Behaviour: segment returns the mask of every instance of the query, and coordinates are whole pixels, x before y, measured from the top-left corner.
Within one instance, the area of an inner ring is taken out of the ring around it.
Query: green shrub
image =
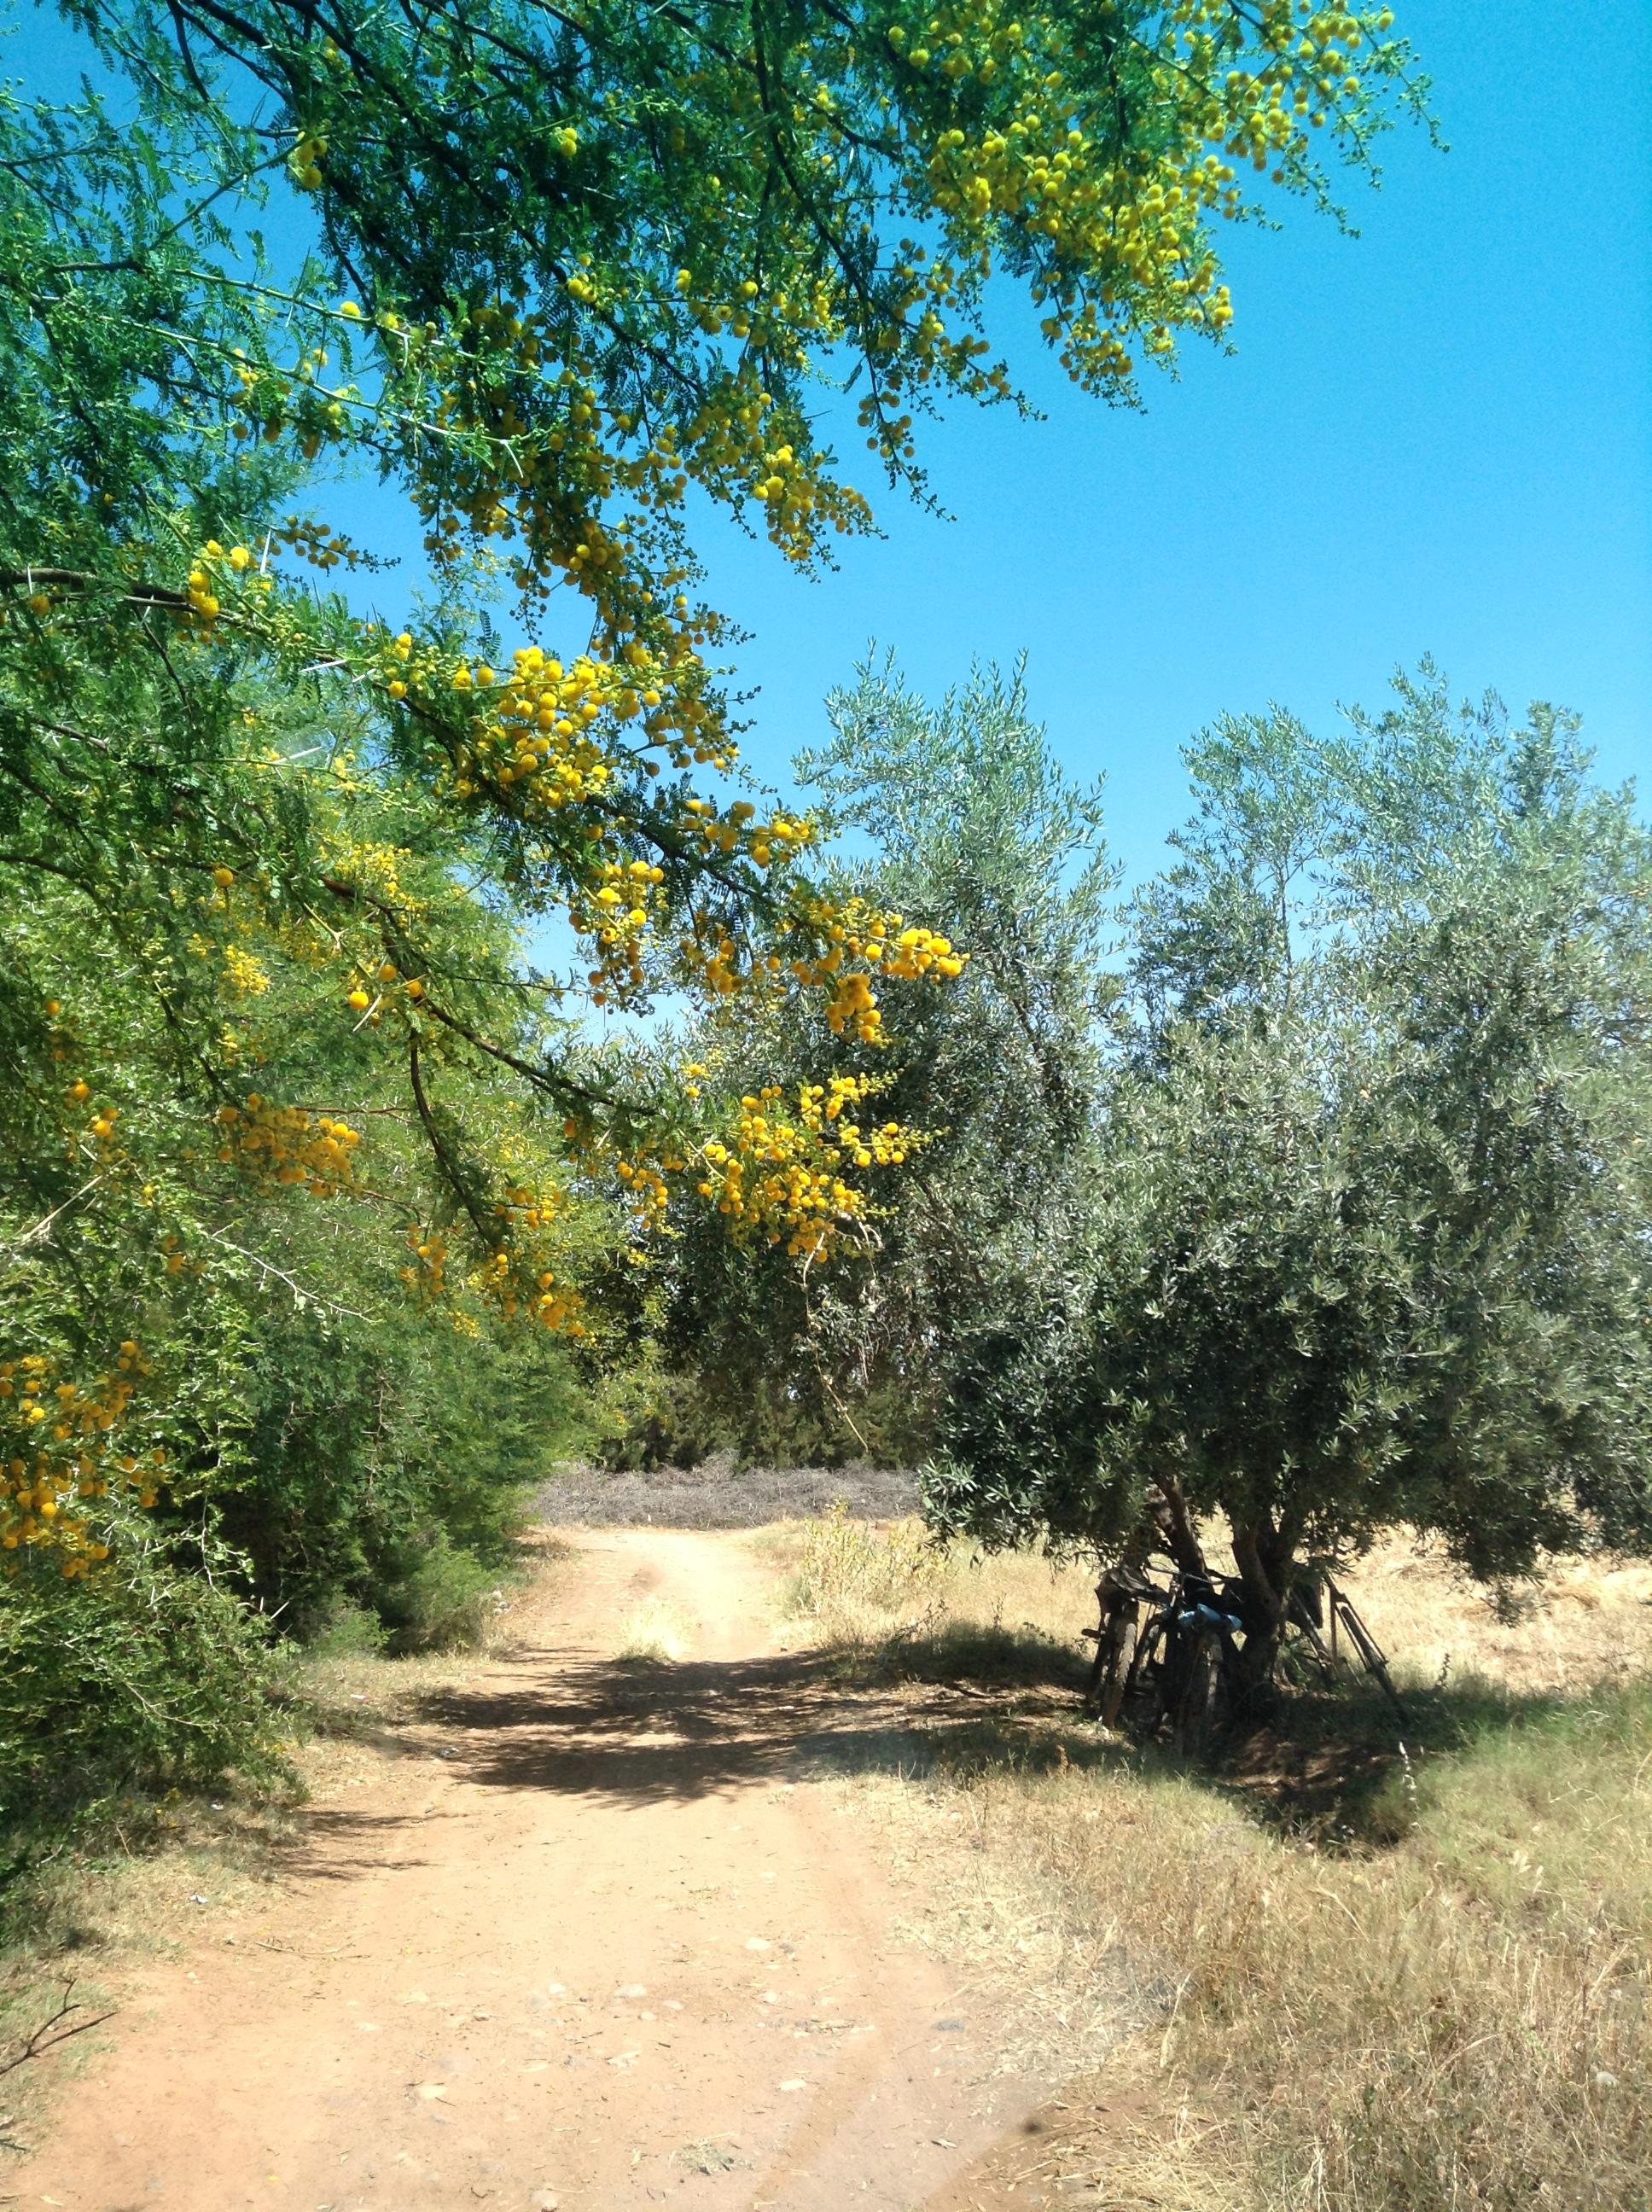
[[[251,1562],[252,1594],[307,1644],[331,1636],[341,1603],[375,1613],[399,1650],[475,1640],[461,1624],[510,1563],[525,1502],[578,1428],[583,1395],[564,1346],[542,1337],[464,1339],[427,1323],[369,1331],[312,1311],[260,1316],[263,1334],[245,1383],[246,1412],[237,1468],[222,1507],[224,1534]]]
[[[375,1611],[350,1601],[341,1594],[335,1594],[325,1608],[314,1616],[303,1640],[309,1655],[324,1659],[347,1659],[375,1656],[385,1650],[388,1632]]]
[[[126,1790],[204,1786],[232,1769],[265,1781],[282,1771],[271,1696],[280,1681],[281,1660],[260,1618],[199,1572],[182,1572],[151,1553],[80,1583],[22,1572],[7,1584],[0,1612],[0,1833],[61,1821],[74,1810]]]
[[[437,1529],[425,1538],[388,1548],[380,1561],[373,1597],[391,1650],[398,1653],[468,1649],[479,1644],[498,1585],[498,1574]]]

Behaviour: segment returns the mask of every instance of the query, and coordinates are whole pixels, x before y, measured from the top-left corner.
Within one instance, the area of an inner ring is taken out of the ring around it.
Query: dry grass
[[[685,1656],[691,1646],[691,1632],[678,1610],[654,1599],[647,1599],[626,1615],[614,1656],[619,1660],[657,1663],[674,1663]]]
[[[868,1522],[836,1501],[817,1519],[782,1522],[752,1533],[750,1545],[783,1577],[783,1604],[788,1618],[806,1624],[822,1641],[871,1664],[897,1656],[902,1667],[932,1671],[1022,1654],[1042,1660],[1059,1650],[1076,1666],[1082,1653],[1078,1631],[1095,1616],[1094,1571],[1017,1553],[983,1559],[963,1545],[934,1545],[914,1516]]]
[[[1652,1566],[1613,1559],[1565,1559],[1549,1561],[1539,1583],[1513,1587],[1501,1609],[1445,1560],[1437,1548],[1393,1538],[1381,1545],[1345,1579],[1348,1591],[1406,1680],[1424,1684],[1464,1674],[1479,1675],[1516,1694],[1588,1692],[1604,1682],[1636,1678],[1652,1666]]]
[[[1451,1565],[1439,1547],[1400,1535],[1383,1541],[1341,1582],[1389,1656],[1396,1680],[1412,1690],[1458,1689],[1470,1705],[1592,1694],[1606,1685],[1637,1681],[1652,1669],[1652,1565],[1614,1558],[1549,1559],[1539,1580],[1489,1592]],[[813,1521],[789,1522],[755,1534],[751,1540],[774,1564],[789,1571],[788,1603],[827,1638],[872,1649],[895,1632],[908,1644],[927,1636],[954,1644],[990,1635],[1063,1647],[1083,1657],[1081,1632],[1096,1620],[1094,1567],[1023,1553],[983,1558],[964,1545],[932,1546],[914,1518],[878,1521],[830,1510]],[[1210,1557],[1223,1565],[1220,1546],[1210,1544]]]
[[[1569,1738],[1547,1727],[1443,1763],[1420,1782],[1417,1825],[1391,1851],[1336,1857],[1282,1838],[1193,1778],[1148,1771],[993,1771],[933,1780],[926,1806],[885,1787],[883,1816],[946,1897],[932,1940],[968,1948],[981,1982],[1005,1979],[1023,2019],[1083,2022],[1124,1992],[1165,1993],[1161,2019],[1120,2050],[1113,2087],[1156,2087],[1168,2108],[1189,2107],[1202,2127],[1140,2138],[1123,2154],[1102,2135],[1080,2142],[1105,2201],[1252,2207],[1254,2212],[1430,2212],[1448,2207],[1645,2207],[1652,2163],[1652,2023],[1649,2022],[1645,1762],[1652,1756],[1652,1706],[1621,1692],[1587,1711]],[[1070,2063],[1092,2057],[1078,2035]]]
[[[1202,2212],[1501,2212],[1541,2204],[1580,2212],[1646,2212],[1652,2201],[1652,1572],[1618,1564],[1558,1561],[1515,1617],[1500,1616],[1429,1554],[1395,1542],[1349,1578],[1355,1597],[1412,1690],[1416,1729],[1403,1757],[1376,1704],[1306,1699],[1293,1711],[1321,1766],[1351,1778],[1338,1820],[1293,1824],[1291,1792],[1246,1785],[1282,1753],[1206,1778],[1073,1725],[1006,1729],[978,1758],[843,1785],[910,1881],[914,1929],[1000,2007],[1011,2062],[1075,2075],[1102,2063],[1081,2114],[1067,2115],[1043,2178],[1060,2169],[1064,2201]],[[968,1565],[948,1556],[926,1568],[920,1612],[897,1621],[896,1653],[997,1620],[1047,1639],[1085,1622],[1084,1578],[1027,1560]],[[822,1630],[847,1617],[865,1654],[878,1609],[877,1543],[896,1556],[908,1537],[862,1531],[859,1549],[830,1529],[786,1539],[816,1577],[844,1571],[810,1607]],[[1372,1732],[1387,1734],[1382,1771],[1371,1768]]]

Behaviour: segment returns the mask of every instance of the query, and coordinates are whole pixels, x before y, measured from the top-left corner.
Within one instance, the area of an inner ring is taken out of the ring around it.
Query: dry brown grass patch
[[[1340,1818],[1305,1832],[1289,1789],[1258,1796],[1242,1769],[1224,1780],[1114,1742],[1047,1710],[1030,1726],[1005,1704],[994,1752],[951,1760],[937,1742],[927,1771],[842,1785],[908,1885],[913,1939],[935,1948],[998,2009],[1016,2070],[1095,2070],[1025,2172],[1029,2187],[1060,2181],[1064,2202],[1209,2212],[1646,2212],[1652,2198],[1652,1571],[1625,1562],[1555,1560],[1537,1588],[1497,1612],[1432,1553],[1397,1542],[1382,1547],[1348,1583],[1411,1692],[1416,1719],[1403,1755],[1379,1700],[1303,1698],[1289,1713],[1302,1759],[1342,1784]],[[928,1596],[925,1634],[938,1648],[961,1621],[1018,1620],[1031,1634],[1070,1636],[1089,1618],[1087,1577],[1023,1559],[971,1568],[947,1560]]]

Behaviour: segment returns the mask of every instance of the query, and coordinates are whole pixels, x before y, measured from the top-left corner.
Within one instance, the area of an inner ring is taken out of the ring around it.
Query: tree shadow
[[[307,1808],[301,1832],[273,1843],[270,1853],[285,1875],[330,1881],[346,1881],[380,1873],[407,1871],[430,1863],[428,1850],[410,1847],[441,1820],[453,1816],[439,1814],[380,1814],[331,1806]]]
[[[648,1804],[686,1801],[776,1781],[799,1781],[828,1774],[900,1773],[1029,1753],[1029,1746],[1047,1741],[1049,1759],[1085,1763],[1106,1751],[1085,1726],[1077,1698],[1083,1662],[1049,1641],[986,1629],[868,1646],[837,1646],[729,1660],[603,1659],[547,1650],[519,1653],[511,1683],[434,1687],[410,1702],[415,1725],[440,1737],[434,1748],[456,1778],[483,1786]],[[1052,1729],[1069,1747],[1058,1753]]]
[[[1403,1690],[1404,1719],[1374,1683],[1364,1682],[1278,1692],[1249,1723],[1238,1724],[1212,1756],[1209,1777],[1273,1827],[1327,1847],[1353,1849],[1392,1844],[1409,1832],[1417,1817],[1419,1779],[1435,1760],[1465,1753],[1497,1735],[1543,1727],[1586,1702],[1580,1693],[1520,1690],[1466,1674],[1447,1684]]]
[[[885,1663],[902,1679],[968,1685],[978,1691],[1005,1691],[1021,1688],[1063,1692],[1069,1699],[1081,1696],[1089,1669],[1088,1654],[1031,1626],[1014,1631],[999,1623],[965,1622],[949,1623],[932,1634],[921,1634],[892,1650]]]
[[[434,1690],[415,1702],[418,1719],[440,1731],[455,1776],[477,1784],[646,1804],[686,1801],[826,1770],[849,1772],[890,1769],[917,1756],[917,1738],[946,1720],[945,1713],[914,1713],[911,1700],[846,1682],[839,1656],[827,1651],[722,1661],[663,1662],[567,1658],[522,1670],[527,1678],[507,1688],[465,1687]]]
[[[1160,1742],[1103,1731],[1083,1709],[1084,1656],[1049,1638],[993,1627],[951,1627],[935,1633],[724,1660],[604,1657],[548,1648],[518,1652],[508,1680],[431,1687],[410,1698],[396,1748],[441,1759],[453,1778],[479,1786],[642,1806],[689,1802],[756,1786],[836,1775],[966,1776],[1002,1767],[1195,1777],[1248,1817],[1323,1848],[1362,1849],[1393,1843],[1409,1830],[1418,1809],[1416,1780],[1429,1763],[1505,1730],[1540,1725],[1580,1701],[1558,1693],[1519,1692],[1472,1677],[1407,1692],[1404,1724],[1373,1684],[1285,1690],[1197,1761]],[[326,1871],[343,1879],[405,1844],[399,1818],[369,1822],[343,1811],[319,1815]]]

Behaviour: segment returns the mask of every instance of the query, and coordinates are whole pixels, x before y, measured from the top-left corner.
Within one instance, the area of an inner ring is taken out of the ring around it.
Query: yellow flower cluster
[[[791,817],[780,810],[761,821],[753,803],[738,800],[720,813],[709,800],[690,797],[685,803],[687,834],[707,857],[741,855],[764,871],[794,859],[817,836],[816,825],[805,817]]]
[[[759,507],[769,540],[794,566],[807,567],[818,556],[824,529],[838,536],[863,533],[872,525],[871,506],[859,491],[829,479],[800,434],[787,435],[775,425],[773,396],[759,386],[756,348],[785,343],[781,331],[791,310],[787,296],[779,291],[759,301],[756,281],[744,279],[732,301],[703,292],[690,270],[679,270],[675,286],[701,331],[715,338],[725,331],[754,348],[732,373],[713,376],[705,400],[678,434],[667,425],[641,461],[653,489],[639,494],[640,506],[679,506],[688,478],[681,471],[687,463],[698,480],[738,507],[748,500]]]
[[[728,1141],[713,1140],[701,1149],[707,1172],[695,1185],[699,1196],[714,1201],[738,1242],[759,1237],[808,1261],[824,1257],[853,1229],[865,1231],[872,1212],[864,1188],[846,1180],[846,1172],[902,1163],[925,1139],[894,1121],[873,1127],[847,1117],[879,1086],[869,1079],[838,1075],[827,1085],[799,1085],[793,1112],[785,1110],[780,1085],[770,1085],[742,1099],[739,1120]]]
[[[584,1302],[579,1292],[568,1285],[559,1283],[555,1272],[548,1267],[531,1273],[521,1255],[502,1247],[468,1279],[471,1288],[485,1301],[493,1304],[507,1321],[525,1310],[543,1325],[577,1340],[586,1334],[581,1317]]]
[[[825,1018],[834,1035],[852,1034],[863,1042],[875,1045],[883,1042],[883,1018],[873,987],[875,975],[894,980],[951,979],[960,975],[969,956],[954,950],[950,939],[921,927],[906,925],[901,914],[880,912],[857,896],[836,909],[822,902],[817,919],[827,941],[827,950],[817,957],[800,958],[792,964],[798,982],[830,989]],[[856,968],[846,964],[850,959],[865,963]]]
[[[226,981],[232,993],[239,999],[261,996],[271,988],[269,974],[257,957],[237,945],[225,947],[222,956],[222,963]]]
[[[678,951],[683,970],[695,990],[715,999],[732,997],[747,988],[753,977],[743,963],[733,936],[723,927],[707,927],[696,918],[693,927],[678,940]],[[765,960],[762,969],[768,971],[772,963]],[[771,966],[780,965],[776,957]]]
[[[584,1300],[574,1285],[560,1281],[554,1269],[531,1256],[531,1234],[546,1229],[566,1202],[563,1193],[538,1194],[515,1188],[495,1210],[517,1243],[505,1243],[465,1279],[469,1290],[509,1320],[525,1313],[542,1325],[578,1340],[585,1335]],[[449,1249],[445,1234],[434,1226],[414,1224],[405,1234],[412,1261],[400,1269],[401,1279],[433,1304],[447,1297]]]
[[[559,811],[601,795],[611,787],[620,753],[639,757],[659,752],[675,767],[731,765],[733,756],[705,691],[705,664],[680,639],[659,654],[631,640],[608,659],[584,652],[567,664],[535,645],[516,650],[508,676],[470,659],[455,662],[404,632],[381,641],[380,667],[387,696],[413,710],[449,717],[455,697],[475,708],[454,762],[454,787],[462,799],[482,793],[524,817]],[[645,774],[658,775],[659,760],[642,759]]]
[[[682,269],[671,288],[691,324],[713,340],[728,334],[745,349],[732,368],[712,361],[700,406],[680,421],[659,420],[643,440],[638,415],[610,402],[564,359],[568,333],[562,313],[530,313],[520,301],[482,307],[426,366],[443,395],[433,415],[443,429],[485,434],[497,453],[493,468],[478,467],[461,503],[426,497],[427,550],[437,568],[455,566],[465,526],[475,538],[514,537],[519,550],[512,576],[524,594],[541,593],[554,581],[570,583],[596,602],[603,624],[618,634],[652,601],[644,543],[651,520],[682,510],[690,476],[718,496],[760,504],[769,538],[789,559],[805,567],[818,556],[824,532],[864,532],[872,520],[864,497],[828,477],[799,422],[792,434],[776,425],[774,396],[762,388],[759,366],[764,347],[793,354],[791,325],[815,320],[806,305],[781,294],[760,301],[755,280],[742,280],[731,299]],[[568,301],[600,323],[626,306],[582,254],[564,281]],[[519,391],[475,373],[475,355],[509,361],[524,380]],[[604,507],[629,497],[632,511],[604,522]]]
[[[187,606],[179,608],[179,620],[195,629],[210,634],[223,610],[223,596],[228,590],[239,599],[267,598],[274,590],[273,580],[266,574],[255,571],[254,556],[244,544],[227,549],[216,539],[209,539],[197,556],[188,573],[184,594]]]
[[[112,1105],[103,1105],[94,1110],[84,1133],[93,1142],[101,1159],[111,1157],[116,1140],[116,1125],[120,1117],[120,1109]],[[70,1085],[66,1097],[72,1107],[83,1108],[92,1097],[90,1085],[82,1078]],[[74,1158],[76,1148],[72,1141],[68,1147],[70,1158]]]
[[[826,1020],[834,1035],[849,1034],[872,1046],[884,1042],[883,1018],[874,983],[878,975],[895,981],[956,979],[969,958],[945,937],[921,927],[904,926],[902,915],[880,912],[857,896],[838,905],[805,888],[790,918],[793,943],[800,935],[810,946],[787,961],[774,951],[744,965],[733,934],[726,927],[701,928],[698,924],[679,939],[678,951],[684,979],[715,1000],[732,998],[756,982],[771,981],[787,970],[799,984],[827,991]],[[752,834],[763,842],[775,839],[773,824],[755,825]],[[807,824],[793,825],[799,837],[812,834]]]
[[[915,36],[896,24],[887,33],[894,52],[912,71],[960,87],[997,84],[1012,95],[993,105],[991,123],[970,126],[969,100],[953,102],[954,121],[926,148],[931,191],[960,254],[985,261],[994,228],[1015,227],[1041,247],[1034,296],[1051,306],[1043,326],[1072,375],[1090,389],[1127,382],[1136,365],[1125,334],[1136,337],[1145,356],[1170,355],[1178,328],[1199,328],[1220,337],[1232,319],[1231,302],[1200,226],[1209,212],[1236,218],[1246,209],[1234,163],[1243,161],[1283,182],[1307,173],[1310,130],[1356,118],[1364,89],[1354,58],[1364,41],[1391,27],[1387,9],[1366,15],[1287,0],[1264,0],[1244,32],[1256,66],[1232,69],[1242,27],[1230,0],[1179,0],[1166,10],[1167,49],[1151,64],[1151,99],[1164,117],[1163,129],[1121,155],[1105,152],[1109,117],[1089,112],[1072,89],[1069,28],[1058,18],[1025,26],[1008,0],[970,0],[938,9]],[[913,255],[908,378],[923,383],[936,367],[958,380],[964,362],[944,343],[943,306],[956,281],[951,266],[938,261],[928,279],[932,303],[918,314],[922,285]]]
[[[106,1559],[109,1552],[88,1514],[118,1480],[131,1488],[143,1506],[153,1506],[166,1455],[158,1449],[143,1456],[117,1455],[112,1437],[148,1366],[135,1340],[124,1341],[112,1370],[85,1386],[54,1377],[53,1364],[38,1352],[0,1363],[0,1545],[8,1573],[16,1571],[18,1553],[51,1555],[67,1580],[79,1578]]]
[[[276,1107],[253,1091],[242,1107],[226,1103],[216,1115],[220,1138],[219,1158],[232,1163],[258,1185],[301,1185],[314,1194],[329,1195],[351,1188],[354,1178],[353,1155],[360,1133],[342,1121],[297,1107]]]
[[[325,346],[313,346],[289,368],[237,357],[234,390],[227,396],[236,417],[231,428],[237,440],[248,441],[258,436],[271,443],[290,430],[305,460],[314,461],[325,444],[343,443],[374,420],[375,408],[352,383],[330,385],[321,379],[329,357]],[[271,544],[283,544],[325,570],[343,562],[357,566],[364,557],[345,538],[291,515],[282,528],[271,533]],[[331,312],[342,323],[361,324],[361,310],[347,301]],[[390,314],[378,318],[380,328],[388,333],[396,330],[398,319]]]
[[[568,1193],[554,1186],[538,1192],[525,1186],[507,1187],[495,1210],[497,1216],[516,1230],[538,1231],[548,1226],[562,1214],[568,1205]]]
[[[406,1231],[406,1241],[416,1263],[402,1267],[400,1279],[432,1302],[438,1301],[445,1296],[446,1282],[447,1247],[446,1238],[434,1228],[415,1224]]]
[[[532,1257],[534,1243],[567,1209],[568,1193],[555,1186],[538,1189],[519,1185],[507,1188],[495,1209],[511,1242],[493,1255],[491,1290],[507,1319],[525,1308],[543,1325],[577,1338],[584,1335],[582,1297],[572,1285],[561,1282],[543,1253],[538,1261]]]
[[[824,512],[840,535],[870,529],[872,512],[866,500],[851,487],[836,485],[822,476],[812,455],[799,456],[793,443],[784,442],[756,455],[757,478],[751,487],[751,496],[764,507],[767,534],[780,551],[796,566],[808,566],[818,551],[819,519]]]
[[[580,1316],[585,1304],[581,1295],[570,1285],[559,1284],[553,1270],[542,1271],[535,1279],[536,1296],[531,1307],[534,1316],[541,1324],[554,1330],[560,1330],[576,1340],[587,1334]]]
[[[647,932],[660,900],[665,872],[657,865],[640,859],[627,862],[610,859],[602,862],[592,886],[570,896],[568,909],[574,929],[595,943],[598,963],[588,973],[593,1006],[603,1006],[613,999],[626,1004],[643,989]]]
[[[330,837],[324,840],[320,854],[326,874],[342,878],[377,900],[395,908],[406,925],[418,919],[422,910],[420,900],[404,885],[400,872],[407,856],[404,848],[380,842]],[[332,780],[340,787],[346,785],[353,765],[346,758],[335,764]]]
[[[387,1000],[402,1000],[416,1005],[425,997],[422,979],[403,977],[393,962],[382,960],[355,973],[344,1000],[353,1013],[363,1015],[370,1026],[380,1026],[382,1009]]]
[[[294,148],[288,157],[288,169],[296,186],[310,192],[319,189],[322,180],[321,164],[326,155],[327,143],[324,136],[305,131],[301,133]]]
[[[663,1222],[670,1204],[670,1188],[665,1179],[668,1175],[682,1174],[687,1162],[676,1152],[667,1152],[656,1163],[642,1153],[633,1158],[620,1158],[615,1170],[632,1202],[633,1218],[646,1228],[659,1227]]]
[[[586,800],[606,789],[612,772],[608,751],[589,732],[605,711],[623,721],[636,717],[645,702],[620,670],[581,654],[568,667],[536,647],[517,653],[513,677],[500,685],[491,668],[461,662],[450,678],[454,691],[476,694],[485,710],[473,724],[458,787],[462,797],[482,783],[509,794],[513,810],[531,815],[537,808],[555,811]],[[650,708],[659,704],[659,695],[650,685],[645,696]]]

